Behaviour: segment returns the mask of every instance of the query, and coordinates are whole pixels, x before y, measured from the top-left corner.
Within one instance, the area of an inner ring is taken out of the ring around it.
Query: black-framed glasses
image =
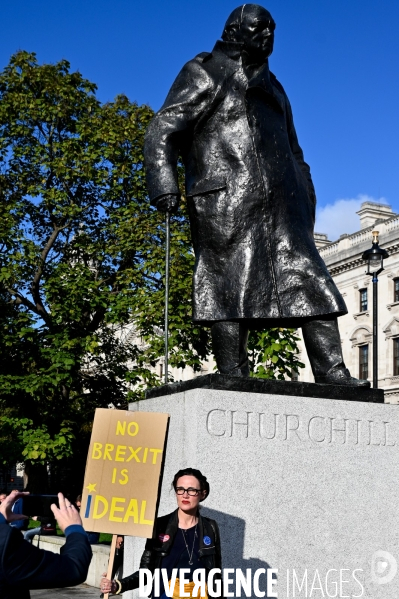
[[[198,496],[200,492],[200,489],[191,488],[191,487],[186,489],[182,487],[176,487],[176,489],[175,490],[177,495],[184,495],[184,493],[186,493],[190,496]]]

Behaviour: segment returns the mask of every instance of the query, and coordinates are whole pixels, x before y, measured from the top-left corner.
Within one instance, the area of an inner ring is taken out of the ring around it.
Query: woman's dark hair
[[[177,482],[180,477],[187,476],[194,476],[199,481],[201,492],[205,491],[205,497],[199,500],[202,501],[208,496],[210,491],[210,487],[209,483],[206,478],[199,470],[191,468],[186,468],[178,471],[175,475],[172,484],[175,491],[178,483]]]

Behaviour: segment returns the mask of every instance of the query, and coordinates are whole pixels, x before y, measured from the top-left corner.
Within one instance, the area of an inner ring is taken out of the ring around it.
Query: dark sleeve
[[[303,152],[299,144],[294,124],[291,106],[287,96],[284,91],[286,104],[286,111],[287,127],[290,145],[292,151],[298,164],[300,167],[308,186],[309,196],[314,206],[316,205],[316,196],[309,165],[305,161]]]
[[[167,194],[179,195],[177,168],[177,161],[182,148],[187,142],[198,119],[205,110],[212,95],[213,82],[203,67],[201,58],[198,57],[185,65],[177,77],[170,90],[164,104],[152,120],[146,132],[144,150],[148,193],[152,204],[156,205],[156,200]]]
[[[222,566],[221,545],[221,541],[219,528],[217,522],[212,519],[211,524],[214,531],[215,539],[215,547],[216,551],[215,560],[215,568],[219,568],[223,573]],[[224,597],[223,575],[221,574],[220,576],[222,592],[221,595],[221,599],[225,598]]]
[[[25,541],[18,531],[12,529],[3,557],[4,576],[7,583],[13,587],[21,585],[30,589],[53,588],[77,585],[83,583],[86,579],[92,555],[91,547],[85,535],[78,533],[73,533],[69,535],[59,555],[38,548]]]
[[[22,520],[15,521],[10,524],[11,525],[13,529],[14,528],[18,530],[23,530],[27,528],[28,526],[29,520],[25,519]],[[13,513],[16,514],[23,514],[23,503],[22,499],[19,499],[14,505]]]
[[[215,529],[216,543],[216,552],[215,567],[218,568],[222,569],[221,545],[220,533],[219,528],[215,520],[213,523]]]
[[[154,570],[154,562],[155,556],[153,550],[153,539],[147,539],[144,551],[141,558],[140,563],[139,569],[148,569],[152,571]],[[120,580],[121,586],[121,593],[125,592],[125,591],[137,589],[139,586],[139,570]]]
[[[68,538],[69,535],[73,533],[79,533],[87,536],[87,534],[82,525],[71,525],[67,527],[64,532],[66,538]]]

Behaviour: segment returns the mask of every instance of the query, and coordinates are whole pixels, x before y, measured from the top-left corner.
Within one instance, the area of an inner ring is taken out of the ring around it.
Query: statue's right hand
[[[177,211],[179,206],[179,196],[174,194],[168,194],[159,198],[156,202],[156,207],[158,211],[163,212],[168,212],[173,213]]]

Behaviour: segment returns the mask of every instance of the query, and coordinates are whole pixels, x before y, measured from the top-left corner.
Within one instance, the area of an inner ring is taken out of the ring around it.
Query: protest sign
[[[81,512],[84,528],[89,531],[135,536],[147,538],[151,538],[156,514],[159,489],[169,415],[160,413],[133,412],[109,409],[96,409],[86,468]]]

